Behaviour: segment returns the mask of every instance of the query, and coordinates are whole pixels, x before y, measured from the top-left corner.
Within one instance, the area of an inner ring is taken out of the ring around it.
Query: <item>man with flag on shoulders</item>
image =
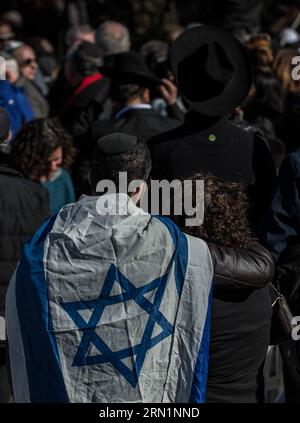
[[[206,242],[183,233],[168,218],[151,216],[136,205],[142,196],[151,167],[149,148],[135,136],[115,133],[99,139],[93,158],[89,178],[95,196],[82,196],[78,202],[67,205],[55,216],[46,221],[32,239],[25,246],[24,253],[9,287],[6,304],[7,331],[14,397],[16,402],[92,402],[105,403],[124,402],[169,403],[204,402],[207,376],[210,323],[211,291],[213,272],[211,257]],[[133,193],[122,192],[100,195],[96,193],[98,181],[109,180],[118,186],[119,172],[126,172],[128,181],[141,181]]]

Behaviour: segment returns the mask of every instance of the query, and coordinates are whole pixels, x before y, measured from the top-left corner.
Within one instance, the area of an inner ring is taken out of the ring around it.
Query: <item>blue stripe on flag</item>
[[[48,300],[47,284],[45,279],[43,259],[44,257],[44,246],[45,240],[52,228],[57,216],[53,216],[45,222],[31,240],[25,244],[24,253],[19,265],[16,277],[16,301],[22,336],[31,402],[69,402],[67,393],[62,374],[57,346],[55,338],[52,332],[52,323]]]
[[[211,316],[212,298],[212,289],[211,289],[208,302],[208,306],[205,325],[202,336],[200,348],[195,368],[191,394],[190,398],[190,402],[197,403],[204,403],[206,398],[206,391],[208,372],[209,349],[210,341]]]
[[[185,278],[188,261],[188,244],[187,239],[184,233],[179,229],[177,225],[168,218],[160,216],[155,216],[155,218],[162,222],[167,228],[172,238],[174,244],[175,250],[174,261],[175,259],[175,278],[178,295],[180,295],[182,290],[183,285]]]

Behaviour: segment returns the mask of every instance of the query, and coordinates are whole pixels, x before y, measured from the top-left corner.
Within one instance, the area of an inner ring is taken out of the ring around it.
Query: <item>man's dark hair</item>
[[[119,84],[115,83],[117,84],[112,84],[111,91],[110,95],[112,100],[120,105],[126,105],[129,100],[133,100],[136,99],[141,98],[145,89],[145,88],[140,86],[136,84]]]
[[[109,180],[115,183],[114,184],[119,192],[119,172],[126,172],[128,184],[132,181],[137,180],[142,180],[147,181],[151,170],[151,159],[150,152],[146,144],[140,141],[133,147],[129,150],[118,154],[109,154],[105,153],[98,148],[95,151],[92,160],[90,175],[90,181],[93,191],[96,192],[98,182],[102,180]]]

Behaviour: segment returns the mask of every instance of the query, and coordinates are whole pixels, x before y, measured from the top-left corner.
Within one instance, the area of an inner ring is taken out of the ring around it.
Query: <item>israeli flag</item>
[[[97,402],[102,403],[125,402],[169,403],[204,402],[207,376],[210,320],[211,288],[213,273],[212,263],[207,245],[201,240],[185,235],[168,219],[151,216],[135,206],[127,195],[119,194],[114,199],[122,213],[116,214],[104,213],[104,203],[99,204],[99,197],[82,197],[78,202],[64,207],[58,215],[48,220],[25,246],[24,253],[9,287],[6,302],[6,320],[14,398],[16,402],[52,403],[65,402]]]

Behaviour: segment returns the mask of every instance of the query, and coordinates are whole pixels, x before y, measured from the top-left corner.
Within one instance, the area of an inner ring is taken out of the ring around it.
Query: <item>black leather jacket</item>
[[[215,288],[225,289],[260,288],[264,287],[272,280],[274,273],[274,264],[271,256],[267,249],[262,246],[258,242],[252,241],[247,248],[238,248],[222,247],[212,243],[208,244],[212,257],[214,268],[214,284]]]
[[[256,242],[251,242],[247,248],[232,248],[220,247],[213,244],[209,245],[214,266],[214,283],[212,297],[210,352],[206,400],[210,403],[254,403],[262,400],[263,389],[260,383],[261,370],[265,359],[269,344],[272,311],[270,294],[267,284],[272,280],[274,269],[272,258],[266,249]]]

